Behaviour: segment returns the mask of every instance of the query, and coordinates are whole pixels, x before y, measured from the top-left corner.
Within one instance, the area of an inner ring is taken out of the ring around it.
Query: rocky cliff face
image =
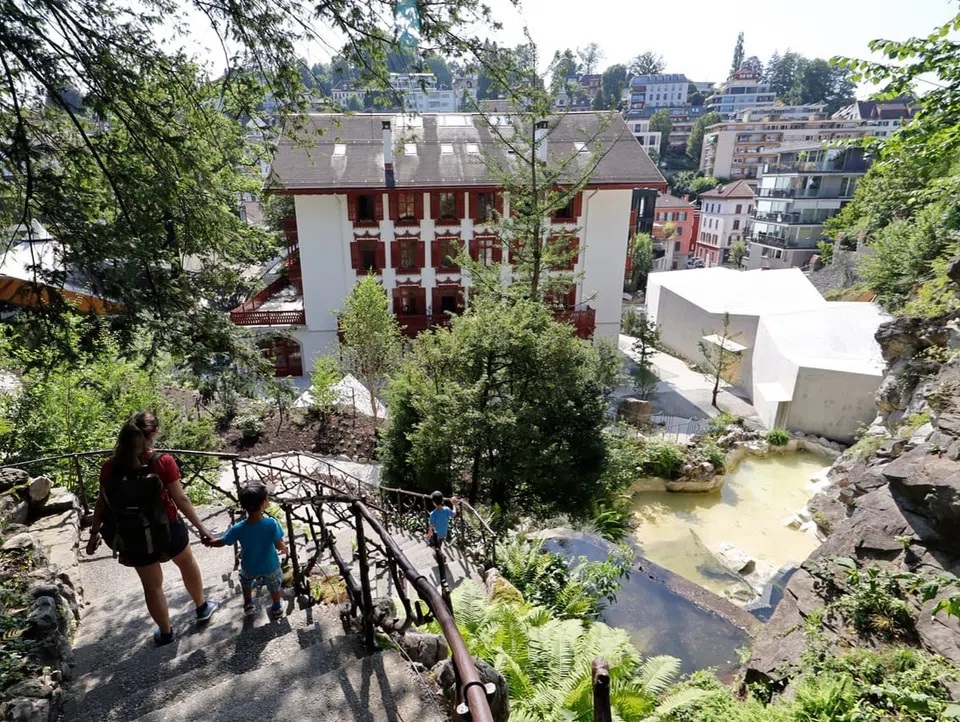
[[[746,667],[746,681],[786,685],[792,669],[806,648],[806,619],[816,613],[822,640],[839,648],[883,644],[882,640],[856,633],[849,621],[830,609],[824,612],[833,592],[817,572],[818,560],[845,557],[855,560],[859,567],[876,566],[895,572],[960,574],[960,438],[960,355],[952,359],[960,345],[960,329],[955,316],[932,321],[904,317],[883,325],[876,336],[890,367],[877,394],[878,417],[867,433],[870,438],[840,458],[831,470],[832,487],[809,502],[812,513],[828,539],[789,580],[784,596],[768,624],[758,637]],[[960,664],[960,620],[942,613],[931,615],[936,600],[920,605],[919,599],[909,598],[915,622],[899,641],[913,644]]]

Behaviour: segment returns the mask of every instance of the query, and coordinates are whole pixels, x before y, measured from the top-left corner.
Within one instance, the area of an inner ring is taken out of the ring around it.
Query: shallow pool
[[[746,457],[734,471],[728,474],[724,485],[719,491],[705,494],[657,492],[637,492],[632,499],[637,523],[635,538],[646,558],[718,594],[730,596],[741,582],[720,568],[710,551],[725,543],[732,544],[754,558],[768,562],[775,567],[802,562],[819,544],[812,534],[788,528],[784,523],[795,511],[803,508],[814,492],[811,480],[829,466],[829,461],[818,455],[797,453],[764,457]]]

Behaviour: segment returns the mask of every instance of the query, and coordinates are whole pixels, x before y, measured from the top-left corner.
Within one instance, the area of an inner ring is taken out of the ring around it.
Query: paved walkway
[[[657,385],[654,404],[658,413],[672,417],[699,419],[716,417],[719,413],[711,404],[713,383],[700,373],[689,368],[684,360],[659,351],[653,357],[652,361],[660,381]],[[739,416],[758,419],[755,409],[745,399],[743,390],[722,381],[717,403],[723,411]],[[620,334],[619,339],[619,348],[633,363],[639,358],[632,350],[635,338]]]

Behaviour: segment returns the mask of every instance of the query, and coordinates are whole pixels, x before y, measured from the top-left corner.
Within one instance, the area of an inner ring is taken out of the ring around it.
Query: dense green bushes
[[[790,434],[785,429],[775,428],[768,432],[765,438],[769,446],[780,447],[786,446],[790,440]]]

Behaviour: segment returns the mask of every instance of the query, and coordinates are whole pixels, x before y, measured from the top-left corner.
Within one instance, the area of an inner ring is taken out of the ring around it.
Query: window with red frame
[[[395,306],[394,313],[398,315],[421,315],[426,313],[425,302],[425,291],[418,286],[400,286],[395,289],[394,296]]]
[[[382,270],[384,266],[383,252],[381,247],[381,243],[377,240],[356,240],[351,245],[352,266],[354,270],[361,272],[378,272]]]
[[[436,218],[440,220],[447,220],[452,221],[459,220],[457,216],[457,194],[453,192],[441,192],[437,194],[438,208]]]
[[[376,221],[375,204],[375,199],[373,194],[361,194],[357,196],[356,209],[356,220],[364,222],[372,222]]]
[[[412,221],[417,220],[416,205],[416,195],[413,193],[399,193],[397,197],[397,220],[402,221]]]
[[[496,195],[494,192],[481,192],[476,194],[476,199],[477,207],[474,214],[475,221],[482,223],[489,223],[495,221]]]
[[[397,242],[398,256],[395,262],[395,268],[398,270],[419,270],[417,240],[401,240]]]
[[[434,249],[434,267],[443,270],[459,270],[457,259],[460,249],[460,242],[458,238],[440,238],[435,242]]]
[[[574,199],[570,198],[567,203],[567,204],[555,210],[553,217],[556,220],[574,220]]]

